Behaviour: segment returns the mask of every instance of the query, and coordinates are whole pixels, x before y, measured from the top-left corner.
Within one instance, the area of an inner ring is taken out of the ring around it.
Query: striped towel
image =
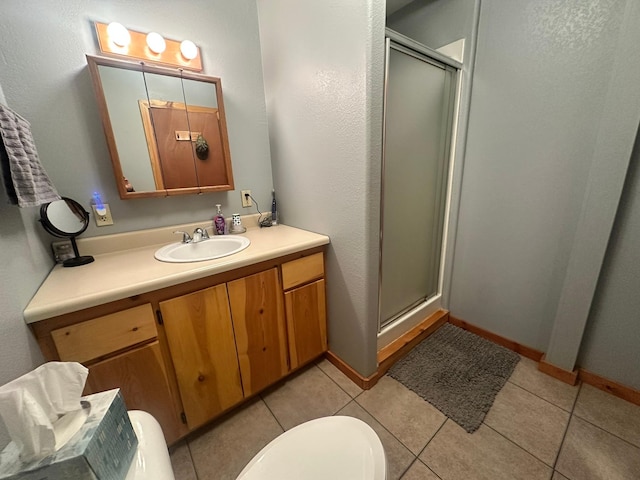
[[[30,128],[29,122],[7,107],[0,104],[0,168],[3,179],[3,183],[10,203],[22,207],[32,207],[60,199],[59,195],[40,162]]]

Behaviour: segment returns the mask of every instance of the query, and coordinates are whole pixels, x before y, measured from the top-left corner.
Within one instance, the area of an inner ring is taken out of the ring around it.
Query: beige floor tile
[[[538,363],[523,356],[517,365],[509,380],[511,382],[537,395],[567,411],[571,411],[578,391],[578,386],[571,386],[546,374],[539,371],[537,367]]]
[[[383,376],[373,388],[364,392],[355,400],[410,450],[417,456],[445,421],[447,417],[426,401],[394,379],[388,376]]]
[[[491,427],[548,465],[553,466],[561,445],[569,419],[570,413],[511,383],[507,383],[497,396],[492,407],[485,418],[484,423]]]
[[[539,460],[484,424],[474,434],[469,434],[449,419],[427,446],[419,458],[434,472],[445,480],[548,480],[551,476],[551,469]]]
[[[601,429],[573,415],[557,462],[556,469],[570,480],[636,480],[640,478],[640,449]]]
[[[553,476],[551,480],[570,480],[558,472],[556,471],[555,470]]]
[[[192,461],[190,452],[186,441],[182,441],[170,449],[170,457],[173,469],[175,480],[197,480],[195,469]]]
[[[292,377],[283,384],[265,394],[263,399],[280,424],[287,430],[301,423],[317,418],[334,414],[352,400],[341,388],[318,368],[313,364],[311,367]]]
[[[640,407],[587,384],[583,384],[575,408],[574,414],[635,445],[640,447]]]
[[[339,411],[337,415],[343,415],[357,418],[368,424],[376,433],[380,439],[385,451],[388,469],[388,480],[398,480],[405,471],[414,460],[415,456],[391,434],[377,421],[359,405],[354,401]]]
[[[401,478],[401,480],[439,480],[439,477],[432,472],[428,467],[423,464],[420,460],[416,460],[407,471]]]
[[[354,398],[363,392],[363,389],[358,386],[345,375],[327,359],[323,359],[317,363],[318,368],[319,368],[335,382],[348,394],[353,398]]]
[[[282,433],[282,429],[264,403],[258,399],[242,407],[220,423],[192,438],[188,441],[198,479],[234,480],[250,459],[268,443]]]

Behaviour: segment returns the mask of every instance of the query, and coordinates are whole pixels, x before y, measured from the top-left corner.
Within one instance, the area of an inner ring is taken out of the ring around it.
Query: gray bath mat
[[[516,353],[467,331],[447,323],[419,344],[389,370],[388,374],[429,402],[471,434],[478,429],[498,393],[509,378],[520,358]]]

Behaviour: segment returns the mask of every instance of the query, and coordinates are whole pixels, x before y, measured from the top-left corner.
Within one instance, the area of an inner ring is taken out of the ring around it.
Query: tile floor
[[[482,426],[470,435],[428,403],[390,377],[385,377],[371,390],[363,391],[326,360],[314,364],[210,426],[170,449],[176,480],[234,480],[247,462],[266,444],[284,431],[313,418],[336,414],[356,417],[368,423],[379,435],[386,451],[390,480],[476,480],[526,479],[563,480],[640,480],[640,407],[629,403],[585,384],[572,387],[539,372],[535,362],[522,357],[509,381],[498,395]]]

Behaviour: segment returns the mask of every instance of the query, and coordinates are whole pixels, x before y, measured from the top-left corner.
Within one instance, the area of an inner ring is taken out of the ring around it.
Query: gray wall
[[[192,0],[180,3],[154,0],[123,2],[92,0],[66,0],[62,3],[43,0],[3,0],[0,9],[0,80],[8,105],[29,120],[42,163],[61,194],[77,199],[87,208],[93,191],[100,191],[111,206],[115,226],[98,229],[92,224],[85,237],[208,219],[214,215],[216,202],[223,204],[225,213],[255,213],[242,210],[238,191],[194,196],[122,201],[118,197],[106,145],[85,59],[85,53],[97,54],[92,21],[118,21],[133,29],[158,32],[169,38],[190,39],[200,46],[203,56],[204,74],[221,77],[224,96],[235,181],[238,189],[251,189],[255,198],[267,205],[270,198],[272,182],[256,5],[254,0]],[[0,208],[0,332],[0,385],[9,381],[41,364],[42,358],[22,318],[22,311],[53,265],[48,253],[50,240],[36,222],[38,208],[20,210],[3,204]],[[0,421],[0,446],[4,445],[5,435]]]
[[[379,225],[379,189],[384,17],[384,2],[379,0],[362,0],[346,2],[339,0],[318,0],[303,2],[295,0],[260,0],[258,4],[274,178],[283,221],[288,224],[327,234],[332,238],[327,261],[328,316],[330,349],[363,375],[369,375],[376,370],[378,233]]]
[[[626,1],[604,0],[586,4],[577,0],[557,3],[544,2],[485,0],[482,4],[455,256],[450,306],[452,314],[499,334],[543,351],[547,348],[586,192],[586,186],[603,118]]]
[[[38,211],[37,207],[22,209],[0,202],[0,265],[2,265],[0,287],[0,386],[29,371],[44,361],[35,340],[22,318],[23,309],[36,291],[50,269],[51,262],[48,249],[44,247],[42,228],[36,224],[34,218]],[[8,437],[4,424],[0,419],[0,450],[7,444]]]
[[[588,370],[634,388],[640,390],[640,350],[637,343],[640,338],[640,248],[640,135],[637,139],[612,236],[605,259],[580,353],[578,364]]]
[[[600,124],[589,170],[588,181],[583,200],[579,222],[575,233],[568,266],[546,355],[547,361],[571,371],[576,361],[609,240],[622,192],[640,117],[640,98],[637,88],[640,78],[640,62],[629,61],[637,57],[637,46],[640,42],[640,3],[627,0],[622,17],[612,67],[609,73],[610,78],[600,118]]]

